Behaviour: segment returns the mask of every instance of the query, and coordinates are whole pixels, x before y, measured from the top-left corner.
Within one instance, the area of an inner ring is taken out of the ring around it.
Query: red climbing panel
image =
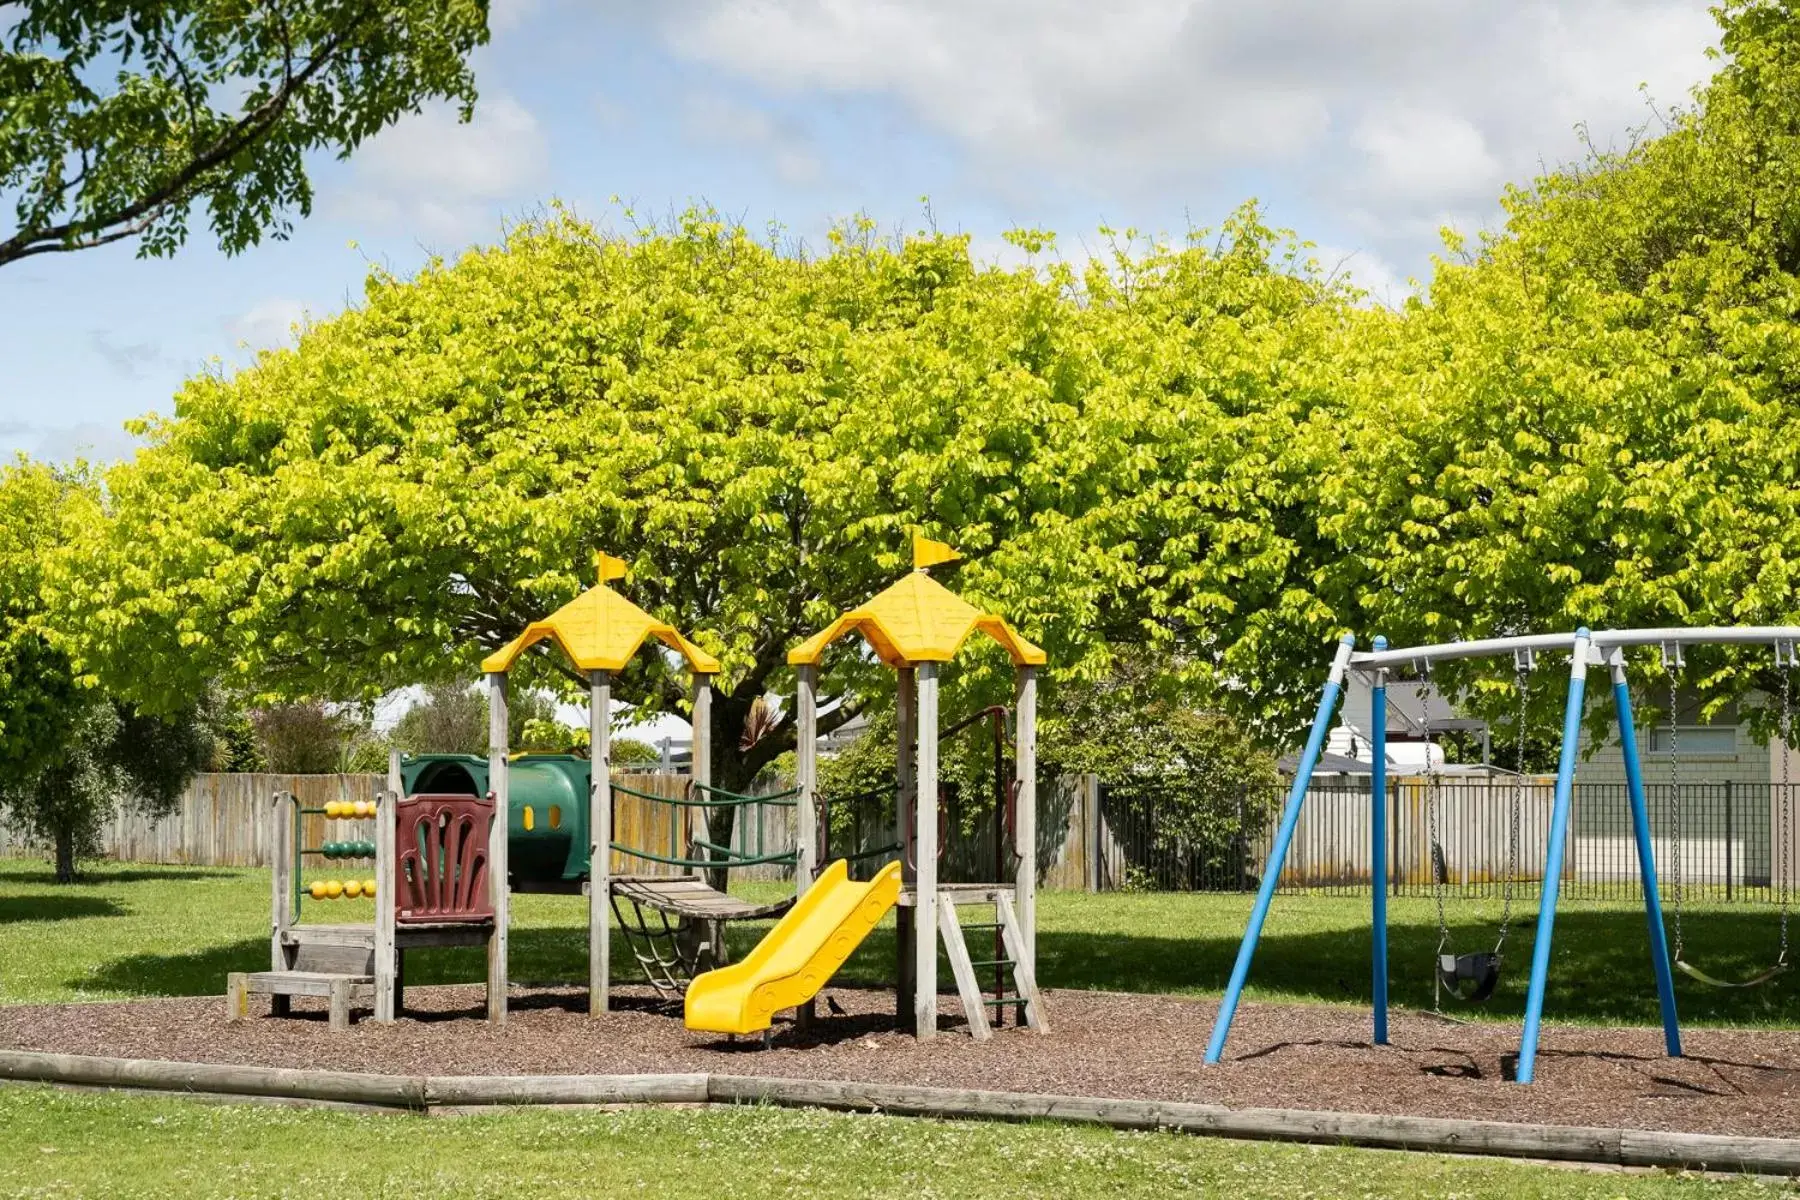
[[[496,809],[492,798],[457,795],[422,794],[402,797],[396,805],[395,901],[397,923],[469,923],[492,920],[495,914],[488,888],[488,846]]]

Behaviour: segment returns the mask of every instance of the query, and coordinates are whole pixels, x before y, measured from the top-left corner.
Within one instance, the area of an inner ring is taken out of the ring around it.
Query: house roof
[[[621,671],[647,640],[653,637],[679,652],[695,674],[716,674],[720,669],[719,661],[683,636],[674,626],[656,619],[602,582],[559,608],[546,619],[530,623],[518,637],[483,660],[483,673],[507,672],[528,647],[547,639],[555,642],[577,670]]]
[[[1024,639],[997,614],[984,613],[930,577],[922,568],[916,569],[862,605],[841,615],[830,625],[789,652],[787,661],[792,665],[816,664],[829,644],[850,632],[860,633],[886,665],[897,667],[952,661],[969,635],[980,630],[1005,648],[1016,665],[1041,665],[1047,660],[1043,650]]]

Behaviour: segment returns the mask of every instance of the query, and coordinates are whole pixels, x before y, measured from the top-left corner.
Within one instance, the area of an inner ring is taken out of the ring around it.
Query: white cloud
[[[803,131],[767,112],[709,91],[687,97],[682,114],[684,131],[690,139],[734,148],[764,161],[781,181],[792,186],[807,186],[819,182],[823,167]]]
[[[95,329],[90,331],[89,343],[97,355],[119,376],[126,379],[139,379],[166,361],[161,348],[152,342],[122,342],[108,330]]]
[[[1493,197],[1504,180],[1503,167],[1489,150],[1483,134],[1469,120],[1447,113],[1414,108],[1400,108],[1366,116],[1351,137],[1351,145],[1364,156],[1367,186],[1377,195],[1403,200],[1424,197],[1479,204]]]
[[[1636,88],[1643,82],[1661,104],[1679,101],[1711,70],[1704,50],[1717,37],[1704,0],[1363,0],[1335,5],[1314,0],[993,0],[669,0],[658,10],[665,39],[677,53],[782,92],[813,90],[891,98],[965,148],[975,175],[997,180],[1027,168],[1060,185],[1092,181],[1121,203],[1189,194],[1249,170],[1276,174],[1369,231],[1384,254],[1422,261],[1442,213],[1476,225],[1492,218],[1501,181],[1529,179],[1541,165],[1577,154],[1576,123],[1587,122],[1604,140],[1649,117]]]
[[[490,0],[488,20],[490,35],[497,36],[512,32],[531,18],[539,8],[538,0]]]
[[[1324,275],[1347,279],[1357,287],[1368,293],[1371,300],[1390,307],[1398,307],[1413,291],[1407,279],[1389,262],[1369,251],[1320,245],[1310,252]]]
[[[460,241],[493,228],[497,215],[505,205],[526,203],[549,172],[548,140],[534,115],[505,92],[485,91],[469,124],[461,124],[452,105],[436,103],[375,136],[355,154],[352,183],[328,197],[330,214],[349,223],[404,230],[429,241]]]
[[[247,311],[223,322],[226,332],[236,341],[255,351],[287,344],[293,340],[295,326],[303,322],[308,314],[305,306],[298,300],[280,297],[272,297],[259,302]]]

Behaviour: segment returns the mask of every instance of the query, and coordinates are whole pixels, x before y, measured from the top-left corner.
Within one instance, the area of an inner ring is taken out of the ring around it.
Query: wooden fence
[[[306,808],[316,808],[331,800],[373,800],[384,779],[376,774],[313,775],[203,774],[193,779],[173,813],[156,821],[128,812],[108,821],[102,831],[102,855],[123,861],[198,866],[269,867],[270,801],[276,791],[292,791]],[[1092,777],[1045,781],[1039,790],[1039,841],[1040,887],[1090,890],[1101,885],[1096,848],[1102,836],[1098,788]],[[622,793],[614,793],[614,842],[677,858],[685,851],[684,818],[689,811]],[[770,805],[740,808],[732,839],[733,848],[746,855],[780,854],[795,846],[794,809]],[[985,829],[975,837],[946,847],[947,878],[960,872],[976,874],[993,859],[991,831]],[[640,791],[677,799],[686,793],[686,778],[677,774],[616,774],[615,781]],[[683,874],[683,870],[614,850],[611,870],[625,874]],[[45,853],[0,826],[0,857],[36,856]],[[308,814],[301,832],[302,845],[316,845],[332,836],[322,815]],[[779,879],[791,877],[791,869],[776,863],[739,869],[738,879]]]

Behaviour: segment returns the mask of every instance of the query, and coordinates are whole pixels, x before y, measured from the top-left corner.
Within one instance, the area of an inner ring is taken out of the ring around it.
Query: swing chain
[[[1780,790],[1781,788],[1779,843],[1780,871],[1780,906],[1778,967],[1785,966],[1789,947],[1789,922],[1792,886],[1791,876],[1792,824],[1792,794],[1790,774],[1792,718],[1792,690],[1791,686],[1794,662],[1794,646],[1789,642],[1784,662],[1779,643],[1777,647],[1777,660],[1781,670],[1781,707],[1779,721],[1780,738],[1782,743]]]
[[[1445,873],[1441,850],[1439,827],[1438,800],[1439,781],[1435,763],[1429,711],[1430,668],[1428,661],[1421,665],[1415,693],[1425,747],[1425,779],[1428,834],[1428,869],[1431,874],[1433,894],[1439,938],[1434,961],[1434,984],[1433,1013],[1440,1012],[1441,972],[1435,968],[1451,942],[1445,907]]]
[[[1526,723],[1531,651],[1525,650],[1516,655],[1515,686],[1516,699],[1515,770],[1509,817],[1506,870],[1503,885],[1503,909],[1494,952],[1498,956],[1509,935],[1520,846],[1521,814],[1525,783]]]
[[[1674,910],[1672,959],[1678,962],[1684,961],[1684,881],[1682,857],[1682,806],[1680,797],[1677,695],[1676,669],[1681,665],[1679,643],[1672,656],[1665,644],[1663,658],[1668,694],[1668,767],[1671,841],[1670,852],[1673,906]]]

